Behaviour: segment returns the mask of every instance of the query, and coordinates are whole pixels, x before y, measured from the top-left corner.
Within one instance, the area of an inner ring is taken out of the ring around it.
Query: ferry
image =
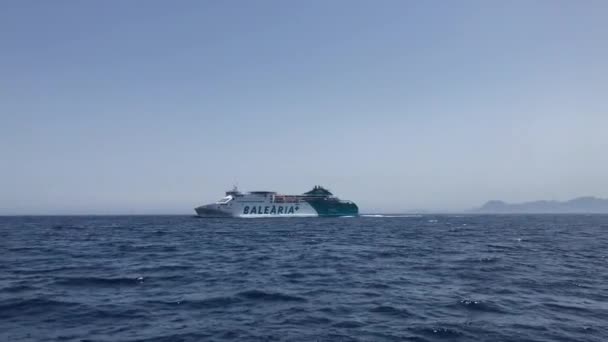
[[[253,191],[245,193],[240,192],[235,185],[231,191],[227,191],[224,197],[214,203],[203,205],[195,208],[196,216],[209,218],[228,217],[256,218],[293,217],[325,217],[358,216],[358,206],[351,201],[342,200],[335,196],[328,190],[320,186],[316,186],[311,190],[301,195],[285,195],[270,191]]]

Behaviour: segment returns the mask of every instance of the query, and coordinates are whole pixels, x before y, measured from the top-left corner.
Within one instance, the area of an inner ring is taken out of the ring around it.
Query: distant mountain
[[[479,208],[473,210],[472,212],[483,213],[608,213],[608,199],[592,197],[580,197],[567,201],[550,201],[544,200],[512,204],[497,200],[489,201]]]

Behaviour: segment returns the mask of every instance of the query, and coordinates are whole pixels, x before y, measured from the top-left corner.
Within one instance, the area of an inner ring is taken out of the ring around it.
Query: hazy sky
[[[356,201],[363,212],[394,212],[414,209],[459,210],[476,206],[489,199],[520,201],[539,199],[565,199],[585,195],[608,197],[608,1],[599,1],[139,1],[0,1],[0,214],[125,213],[193,213],[192,207],[221,197],[237,180],[242,190],[271,190],[300,194],[316,184],[325,185],[341,197]]]

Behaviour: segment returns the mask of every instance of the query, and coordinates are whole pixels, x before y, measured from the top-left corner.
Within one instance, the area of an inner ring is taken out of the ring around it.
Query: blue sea
[[[150,216],[0,217],[0,341],[599,341],[608,341],[608,215],[386,215],[350,218],[282,219],[199,219],[189,216]]]

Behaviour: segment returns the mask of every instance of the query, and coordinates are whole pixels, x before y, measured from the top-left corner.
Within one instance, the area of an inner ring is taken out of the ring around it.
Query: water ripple
[[[0,217],[1,248],[0,259],[0,341],[362,341],[608,341],[608,294],[608,216],[598,215],[409,215],[380,216],[342,219],[315,219],[203,220],[188,216]]]

